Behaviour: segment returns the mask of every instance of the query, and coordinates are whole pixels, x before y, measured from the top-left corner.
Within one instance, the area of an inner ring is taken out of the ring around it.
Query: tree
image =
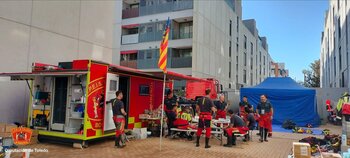
[[[320,60],[315,60],[314,62],[310,64],[309,69],[305,69],[301,72],[304,74],[304,86],[307,87],[320,87]]]

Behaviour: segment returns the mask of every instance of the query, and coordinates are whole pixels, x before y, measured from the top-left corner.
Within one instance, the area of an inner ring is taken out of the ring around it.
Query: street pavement
[[[281,133],[273,132],[273,137],[269,139],[269,142],[260,143],[256,134],[257,130],[253,132],[253,140],[248,142],[243,142],[241,138],[238,138],[237,142],[237,146],[230,148],[220,146],[220,142],[214,138],[210,140],[211,148],[206,150],[204,147],[204,137],[202,137],[200,147],[195,147],[195,141],[189,141],[185,139],[177,139],[163,138],[162,145],[162,149],[160,152],[159,138],[150,138],[142,140],[131,140],[124,149],[113,148],[114,144],[113,140],[105,140],[91,144],[89,144],[89,148],[81,149],[72,148],[71,146],[46,143],[40,143],[24,147],[27,148],[43,148],[48,149],[48,153],[31,153],[30,158],[118,158],[164,158],[171,158],[175,157],[182,158],[212,158],[210,157],[221,158],[229,157],[236,158],[286,158],[292,151],[292,142],[296,142],[301,139],[308,136],[312,136],[313,135],[301,134]],[[321,126],[322,129],[326,128],[330,129],[333,134],[341,134],[341,127],[339,126],[325,125],[327,126]],[[324,136],[316,136],[321,138]],[[226,143],[226,138],[223,142]],[[19,156],[15,154],[15,157]]]

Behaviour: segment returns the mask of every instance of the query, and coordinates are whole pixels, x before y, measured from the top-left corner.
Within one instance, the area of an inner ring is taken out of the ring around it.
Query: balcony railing
[[[137,62],[137,69],[152,69],[157,68],[157,63],[158,59],[138,59]]]
[[[137,17],[139,16],[139,8],[132,8],[130,9],[126,9],[122,11],[122,19]]]
[[[140,16],[155,14],[160,13],[175,11],[183,10],[188,9],[192,9],[193,7],[193,0],[176,0],[178,1],[170,0],[166,0],[168,1],[163,1],[159,3],[147,6],[143,5],[140,5]],[[145,2],[144,2],[145,4],[147,3]]]
[[[129,35],[123,35],[122,38],[122,44],[131,44],[138,43],[139,41],[139,34],[133,34]]]
[[[192,57],[178,58],[174,58],[174,57],[170,60],[172,61],[171,64],[171,68],[181,68],[192,67]]]
[[[129,61],[122,61],[121,60],[120,65],[123,66],[131,68],[135,68],[136,70],[137,66],[137,60],[133,60]]]
[[[192,9],[193,7],[193,0],[182,0],[180,1],[174,1],[174,3],[173,10],[175,11],[188,9]]]

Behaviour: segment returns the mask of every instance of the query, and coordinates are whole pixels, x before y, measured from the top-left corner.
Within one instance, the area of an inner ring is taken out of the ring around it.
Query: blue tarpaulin
[[[289,119],[296,123],[298,127],[299,126],[304,126],[309,123],[315,127],[319,126],[320,122],[319,117],[317,113],[316,98],[316,92],[314,89],[306,88],[302,86],[297,83],[292,79],[288,77],[269,77],[257,86],[251,87],[241,88],[240,93],[241,97],[246,96],[248,97],[248,101],[253,105],[255,110],[258,103],[262,94],[266,94],[268,99],[273,106],[274,112],[273,120],[273,124],[277,124],[281,125],[285,120]]]

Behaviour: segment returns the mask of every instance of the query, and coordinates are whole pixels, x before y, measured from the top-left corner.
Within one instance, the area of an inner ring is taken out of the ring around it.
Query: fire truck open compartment
[[[163,93],[163,77],[161,72],[147,72],[135,69],[89,60],[75,60],[72,62],[65,62],[59,66],[37,63],[33,63],[33,67],[32,72],[16,73],[0,73],[0,77],[9,77],[13,80],[20,81],[26,81],[30,90],[31,95],[28,106],[28,115],[27,126],[38,130],[38,137],[39,141],[47,141],[57,143],[80,143],[84,146],[87,146],[88,142],[94,140],[115,135],[115,126],[112,117],[113,116],[111,104],[105,102],[115,98],[115,92],[119,90],[123,92],[124,96],[123,100],[127,114],[125,128],[129,129],[147,127],[148,123],[139,119],[139,115],[157,108],[161,105]],[[172,80],[207,81],[200,79],[168,71],[166,82],[166,89],[172,89]]]

